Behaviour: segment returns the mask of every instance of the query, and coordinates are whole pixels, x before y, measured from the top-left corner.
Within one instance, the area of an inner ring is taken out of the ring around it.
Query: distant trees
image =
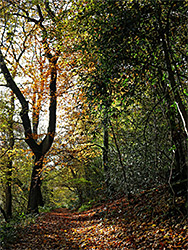
[[[18,207],[21,208],[25,207],[23,202],[27,193],[27,177],[29,164],[28,164],[30,156],[29,152],[27,152],[26,147],[23,141],[23,130],[19,121],[18,116],[17,110],[15,109],[14,98],[13,94],[7,93],[1,93],[0,101],[1,99],[0,110],[1,117],[0,120],[0,188],[0,199],[2,203],[2,211],[4,211],[5,216],[8,221],[12,217],[12,213],[16,211]]]
[[[4,213],[4,217],[8,220],[12,215],[12,162],[12,158],[13,158],[12,154],[14,146],[14,137],[13,126],[14,120],[13,122],[14,108],[14,97],[9,98],[10,100],[11,101],[6,100],[6,102],[3,98],[3,96],[1,96],[1,110],[0,127],[1,142],[0,140],[1,150],[0,149],[1,158],[0,160],[1,164],[1,172],[4,172],[4,176],[2,175],[3,182],[5,186],[4,188],[5,192],[5,212],[2,208],[2,212]],[[7,155],[7,157],[3,156]]]

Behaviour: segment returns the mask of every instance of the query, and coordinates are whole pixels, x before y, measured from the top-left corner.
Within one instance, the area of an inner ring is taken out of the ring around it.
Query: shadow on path
[[[77,226],[76,217],[72,217],[71,212],[66,209],[57,209],[55,211],[43,214],[37,219],[35,223],[21,229],[19,229],[18,234],[17,241],[12,245],[6,246],[3,250],[39,250],[37,249],[44,250],[69,250],[80,249],[76,243],[71,241],[69,236],[67,240],[66,234],[71,233],[71,229],[75,226]]]

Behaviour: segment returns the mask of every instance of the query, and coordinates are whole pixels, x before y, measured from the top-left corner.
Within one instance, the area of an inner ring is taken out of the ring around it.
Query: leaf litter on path
[[[172,209],[167,201],[170,196],[162,190],[156,190],[144,193],[135,197],[129,201],[125,198],[121,198],[116,200],[110,201],[85,212],[72,212],[68,209],[60,208],[48,213],[45,213],[39,216],[36,223],[19,230],[17,242],[13,245],[9,245],[6,249],[20,250],[24,249],[31,250],[45,250],[49,249],[54,250],[94,249],[107,249],[105,250],[115,249],[119,250],[126,249],[136,250],[153,249],[161,250],[166,249],[179,249],[184,250],[188,249],[188,229],[187,218],[184,218],[176,209]],[[180,198],[177,205],[181,205],[181,200]]]

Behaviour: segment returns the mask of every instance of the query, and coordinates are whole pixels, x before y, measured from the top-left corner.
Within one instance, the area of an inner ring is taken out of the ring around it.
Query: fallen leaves
[[[76,212],[73,213],[66,209],[58,209],[52,212],[43,214],[39,217],[36,223],[22,229],[20,233],[18,242],[14,244],[11,249],[30,249],[34,250],[41,249],[59,249],[63,250],[74,249],[107,249],[105,250],[114,249],[158,249],[188,249],[188,234],[187,219],[183,218],[176,209],[172,210],[165,200],[169,199],[169,194],[163,190],[146,193],[136,196],[129,202],[124,198],[114,200],[85,212],[80,213]]]

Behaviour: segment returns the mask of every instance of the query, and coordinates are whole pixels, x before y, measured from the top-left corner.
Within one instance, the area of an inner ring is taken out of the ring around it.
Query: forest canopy
[[[182,211],[186,213],[188,192],[188,160],[187,148],[188,126],[188,108],[187,33],[188,5],[187,1],[167,0],[129,0],[125,1],[101,0],[62,0],[28,1],[9,0],[0,2],[0,80],[0,203],[1,215],[7,220],[19,212],[37,213],[42,206],[64,206],[78,208],[110,197],[122,195],[128,198],[137,193],[159,186],[168,186],[172,197],[182,197],[184,204]]]

